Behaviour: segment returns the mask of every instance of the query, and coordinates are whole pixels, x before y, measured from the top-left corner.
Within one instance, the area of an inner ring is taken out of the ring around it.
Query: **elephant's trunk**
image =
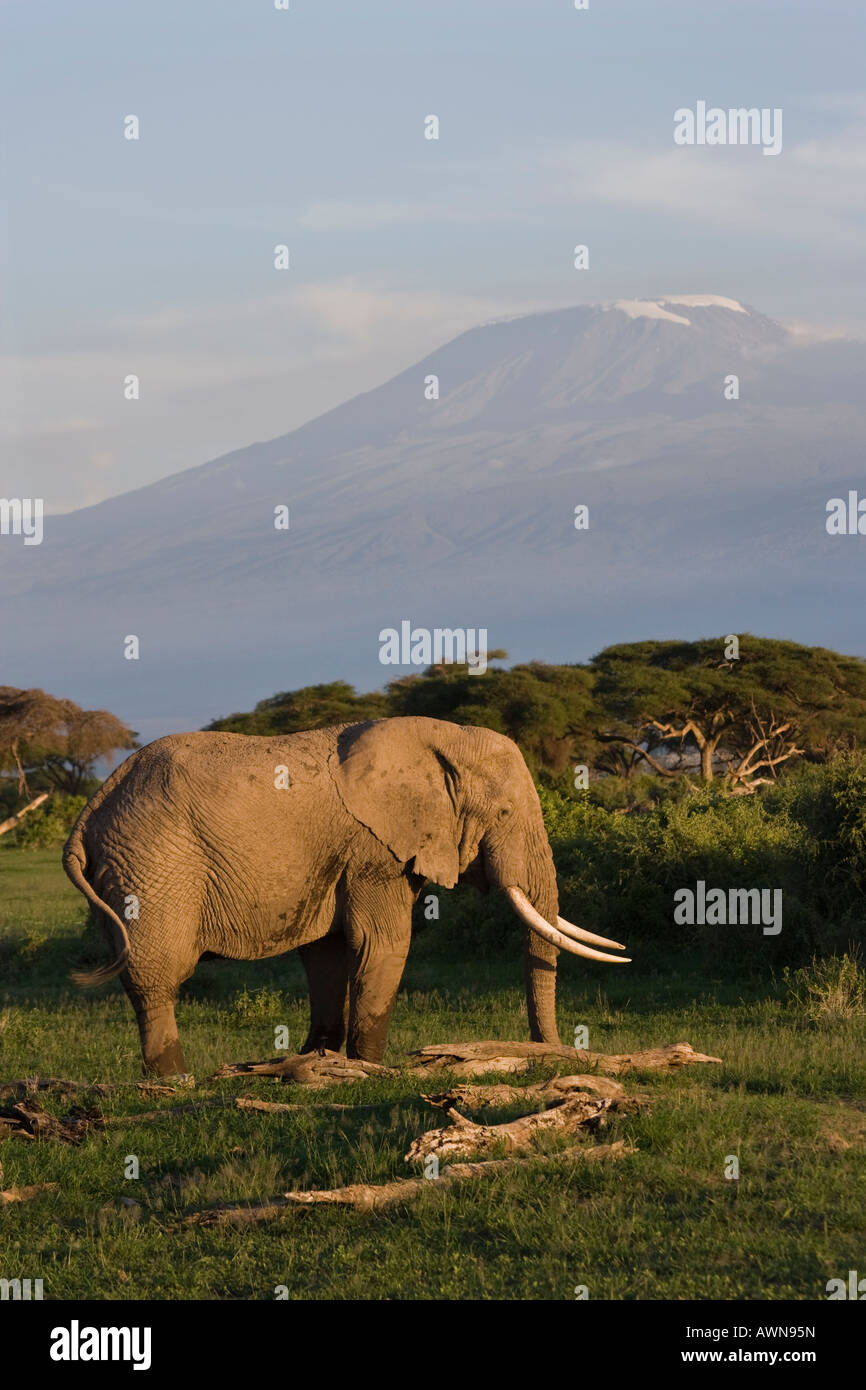
[[[532,1040],[556,1045],[559,1041],[556,1023],[556,975],[558,952],[556,924],[558,920],[558,894],[553,857],[544,827],[541,809],[532,786],[535,806],[518,821],[511,823],[505,833],[486,836],[483,844],[485,876],[489,884],[505,891],[513,907],[524,923],[524,968],[528,1020]]]
[[[559,950],[526,926],[524,938],[524,960],[527,1009],[531,1040],[556,1045],[560,1044],[556,1021],[556,964]]]
[[[556,1020],[556,981],[558,949],[555,943],[539,934],[525,914],[520,912],[524,922],[524,963],[526,999],[530,1036],[533,1041],[558,1045],[559,1041]],[[527,879],[525,886],[531,908],[551,929],[558,919],[558,895],[554,862],[538,807],[538,825],[531,828],[528,836]],[[512,905],[516,907],[512,887],[508,884],[507,889]],[[518,890],[525,885],[517,884]]]

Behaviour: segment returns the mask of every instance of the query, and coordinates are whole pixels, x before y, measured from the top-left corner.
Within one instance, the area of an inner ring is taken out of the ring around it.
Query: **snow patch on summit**
[[[662,302],[658,301],[632,300],[617,300],[610,307],[621,310],[631,318],[645,317],[670,321],[688,326],[691,326],[690,320],[683,316],[671,313],[662,307]]]
[[[737,301],[721,296],[708,294],[666,296],[650,300],[633,300],[621,299],[603,307],[617,309],[625,313],[631,318],[643,318],[661,319],[691,327],[691,320],[685,316],[671,312],[664,306],[671,305],[681,305],[692,308],[709,307],[717,307],[748,315],[748,311]]]
[[[691,295],[665,296],[660,303],[680,304],[690,307],[719,307],[748,315],[748,311],[737,301],[720,296],[709,294],[702,295]]]

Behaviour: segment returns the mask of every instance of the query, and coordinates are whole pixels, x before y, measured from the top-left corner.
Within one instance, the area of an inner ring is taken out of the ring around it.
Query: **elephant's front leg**
[[[351,885],[347,897],[346,928],[349,968],[349,1020],[347,1056],[380,1063],[384,1054],[389,1024],[410,943],[413,901],[416,895],[404,877],[377,883],[359,881]]]

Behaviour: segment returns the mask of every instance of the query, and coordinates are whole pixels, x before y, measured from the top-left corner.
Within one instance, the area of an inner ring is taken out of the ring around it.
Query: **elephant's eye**
[[[509,817],[511,813],[511,808],[507,806],[502,806],[498,812],[498,817],[499,821],[503,821]]]

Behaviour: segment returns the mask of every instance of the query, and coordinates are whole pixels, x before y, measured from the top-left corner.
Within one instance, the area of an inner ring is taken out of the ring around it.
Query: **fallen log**
[[[567,1060],[604,1074],[616,1076],[633,1070],[648,1069],[672,1070],[693,1063],[721,1063],[722,1059],[695,1052],[688,1043],[677,1043],[654,1049],[626,1054],[609,1055],[542,1043],[483,1041],[485,1042],[431,1045],[409,1054],[419,1059],[414,1069],[418,1074],[446,1070],[458,1076],[470,1077],[489,1072],[513,1073],[523,1070],[534,1064],[549,1064]]]
[[[593,1072],[611,1076],[634,1070],[647,1069],[669,1070],[696,1063],[721,1063],[722,1059],[698,1053],[687,1043],[676,1043],[660,1048],[626,1054],[611,1055],[541,1043],[490,1040],[478,1042],[431,1045],[408,1054],[416,1061],[402,1067],[392,1068],[355,1058],[351,1059],[332,1051],[297,1055],[260,1062],[225,1063],[213,1076],[214,1080],[250,1075],[272,1076],[286,1082],[315,1087],[350,1083],[376,1076],[425,1075],[441,1070],[467,1078],[491,1072],[516,1073],[538,1064],[547,1065],[568,1061]]]
[[[502,1159],[452,1164],[444,1169],[436,1179],[419,1178],[399,1179],[379,1185],[354,1184],[335,1189],[288,1192],[269,1202],[252,1207],[223,1205],[205,1209],[184,1219],[180,1226],[233,1224],[248,1225],[283,1219],[291,1213],[315,1206],[340,1206],[362,1211],[375,1211],[412,1199],[425,1189],[447,1187],[471,1179],[491,1177],[513,1168],[566,1159],[584,1159],[590,1162],[617,1161],[638,1151],[622,1141],[607,1145],[577,1146],[549,1155],[534,1155],[528,1158],[508,1157]]]
[[[577,1091],[585,1091],[613,1099],[624,1097],[624,1089],[621,1084],[607,1077],[579,1075],[552,1078],[547,1082],[521,1087],[503,1083],[483,1085],[477,1084],[459,1085],[443,1093],[422,1095],[422,1099],[434,1106],[445,1109],[453,1107],[472,1110],[499,1108],[528,1099],[553,1100]]]
[[[399,1074],[398,1070],[360,1059],[350,1058],[334,1051],[325,1050],[315,1053],[292,1055],[263,1062],[224,1063],[211,1079],[221,1079],[241,1075],[258,1075],[279,1077],[283,1081],[319,1088],[336,1084],[347,1084],[373,1076],[393,1076]]]
[[[602,1117],[612,1104],[611,1099],[579,1093],[557,1100],[546,1110],[523,1116],[513,1121],[497,1125],[478,1125],[453,1108],[448,1111],[449,1126],[428,1131],[413,1141],[405,1157],[407,1163],[422,1162],[432,1155],[450,1162],[452,1157],[482,1158],[504,1145],[507,1152],[532,1149],[539,1133],[556,1130],[572,1133],[599,1127]]]

